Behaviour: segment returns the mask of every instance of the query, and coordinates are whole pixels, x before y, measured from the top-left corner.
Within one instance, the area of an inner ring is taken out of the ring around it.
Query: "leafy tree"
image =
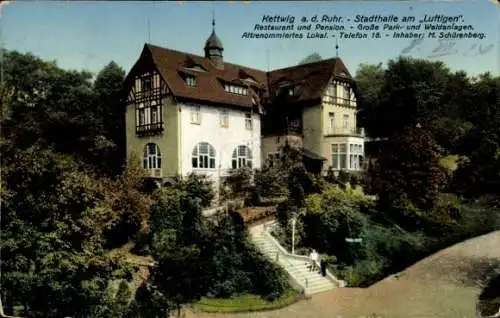
[[[263,196],[283,196],[287,195],[287,190],[285,177],[283,171],[280,167],[272,167],[264,166],[261,170],[257,170],[255,174],[255,186],[259,194]]]
[[[322,57],[316,52],[309,55],[298,63],[299,65],[311,63],[321,61],[322,59]]]
[[[55,317],[81,314],[104,301],[106,288],[110,279],[123,276],[127,271],[119,259],[107,256],[103,248],[103,232],[106,222],[114,217],[111,209],[106,203],[97,181],[87,172],[83,170],[68,157],[35,147],[16,152],[14,157],[5,160],[2,169],[2,179],[5,183],[2,193],[2,229],[1,246],[3,259],[2,266],[2,287],[10,291],[14,305],[23,305],[24,316],[37,317]]]
[[[442,62],[432,62],[402,57],[395,61],[390,61],[382,79],[381,65],[373,66],[364,66],[358,72],[361,85],[359,90],[360,98],[360,121],[367,129],[370,137],[389,137],[396,136],[403,131],[405,127],[414,126],[418,123],[425,129],[430,129],[434,121],[440,116],[441,106],[445,102],[443,93],[446,89],[449,79],[449,71]]]
[[[95,84],[91,81],[93,76],[90,72],[67,71],[58,67],[55,62],[46,62],[31,54],[24,54],[14,51],[4,51],[4,68],[5,80],[2,89],[2,101],[8,101],[8,105],[2,105],[3,110],[2,135],[5,139],[4,151],[11,149],[25,149],[34,144],[63,153],[72,155],[100,172],[115,174],[119,172],[123,163],[123,146],[124,126],[117,122],[125,120],[117,92],[122,83],[124,72],[114,63],[110,64],[98,74]]]
[[[104,167],[105,171],[113,175],[120,173],[126,156],[125,149],[125,109],[122,100],[122,87],[126,72],[113,61],[112,61],[101,70],[97,75],[93,84],[93,88],[95,101],[96,125],[98,130],[101,135],[102,143],[107,147],[101,147],[95,150],[98,157]]]
[[[251,169],[244,167],[246,168],[235,169],[231,170],[224,183],[229,187],[230,191],[230,197],[246,197],[252,186],[252,176],[253,172]]]
[[[151,200],[150,196],[144,192],[144,183],[147,175],[140,165],[138,160],[132,158],[128,163],[121,175],[115,180],[102,180],[103,185],[102,192],[106,194],[106,199],[114,212],[114,218],[107,223],[105,234],[108,248],[119,246],[148,232]]]
[[[382,62],[376,65],[366,64],[361,64],[358,68],[355,75],[358,112],[357,116],[359,125],[366,128],[370,134],[371,133],[376,119],[370,118],[373,116],[377,116],[377,107],[379,107],[382,87],[385,79],[385,70],[383,69]]]
[[[206,176],[192,173],[193,174],[189,174],[187,178],[182,180],[179,180],[175,187],[184,192],[187,197],[198,198],[202,207],[206,207],[210,205],[215,196],[212,183]]]
[[[379,195],[381,207],[385,209],[389,207],[398,200],[407,198],[413,204],[418,208],[427,209],[431,209],[437,199],[438,194],[445,181],[445,172],[439,162],[440,155],[435,142],[431,133],[424,129],[417,127],[409,127],[400,136],[392,138],[386,142],[382,153],[378,159],[372,172],[375,192]]]
[[[468,112],[468,116],[471,122],[474,126],[466,137],[462,139],[461,152],[468,156],[468,160],[462,161],[459,165],[459,167],[455,174],[454,186],[454,190],[459,193],[471,197],[477,197],[488,194],[500,197],[500,133],[498,127],[500,127],[500,77],[493,78],[488,74],[483,74],[473,85],[474,102],[471,106]]]

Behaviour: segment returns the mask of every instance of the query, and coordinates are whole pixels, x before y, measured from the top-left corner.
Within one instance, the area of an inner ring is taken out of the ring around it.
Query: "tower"
[[[223,59],[223,47],[221,42],[215,32],[215,17],[213,17],[212,22],[212,33],[206,41],[204,49],[205,53],[205,57],[211,60],[217,68],[223,68],[224,64]]]

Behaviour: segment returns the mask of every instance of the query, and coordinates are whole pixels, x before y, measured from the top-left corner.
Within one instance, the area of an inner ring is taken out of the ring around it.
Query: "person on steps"
[[[311,265],[310,270],[313,271],[317,269],[316,264],[316,263],[318,259],[318,253],[313,249],[310,255]]]

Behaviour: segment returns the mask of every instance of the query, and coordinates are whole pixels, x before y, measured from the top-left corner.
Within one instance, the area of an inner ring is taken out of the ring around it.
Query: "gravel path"
[[[259,318],[290,318],[294,317],[309,318],[372,318],[376,317],[385,318],[428,318],[432,317],[469,318],[477,317],[475,309],[477,297],[481,291],[480,281],[484,278],[485,273],[491,273],[494,267],[500,265],[500,230],[489,234],[468,240],[441,251],[415,264],[402,272],[396,277],[389,277],[365,289],[357,288],[343,288],[315,295],[308,301],[301,301],[290,306],[277,311],[239,314],[211,314],[187,312],[185,317],[196,318],[225,318],[229,317],[242,318],[246,317]]]

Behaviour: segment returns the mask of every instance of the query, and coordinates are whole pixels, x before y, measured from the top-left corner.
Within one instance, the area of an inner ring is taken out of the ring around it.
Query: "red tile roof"
[[[339,57],[267,72],[225,62],[223,68],[217,68],[208,58],[192,54],[146,44],[139,59],[130,72],[129,76],[134,75],[136,66],[142,63],[148,64],[152,62],[156,67],[175,97],[202,102],[209,102],[244,107],[252,107],[252,96],[259,100],[255,92],[244,95],[233,94],[225,91],[224,86],[225,82],[237,84],[249,77],[255,81],[254,85],[262,90],[269,97],[268,102],[272,103],[276,96],[276,90],[282,85],[293,85],[295,90],[293,102],[301,102],[315,100],[321,97],[326,86],[333,75],[352,82],[352,77]],[[196,77],[196,87],[190,87],[182,76],[191,75]],[[192,68],[199,68],[198,72]],[[345,76],[340,74],[345,72]],[[244,81],[248,84],[252,83]]]

